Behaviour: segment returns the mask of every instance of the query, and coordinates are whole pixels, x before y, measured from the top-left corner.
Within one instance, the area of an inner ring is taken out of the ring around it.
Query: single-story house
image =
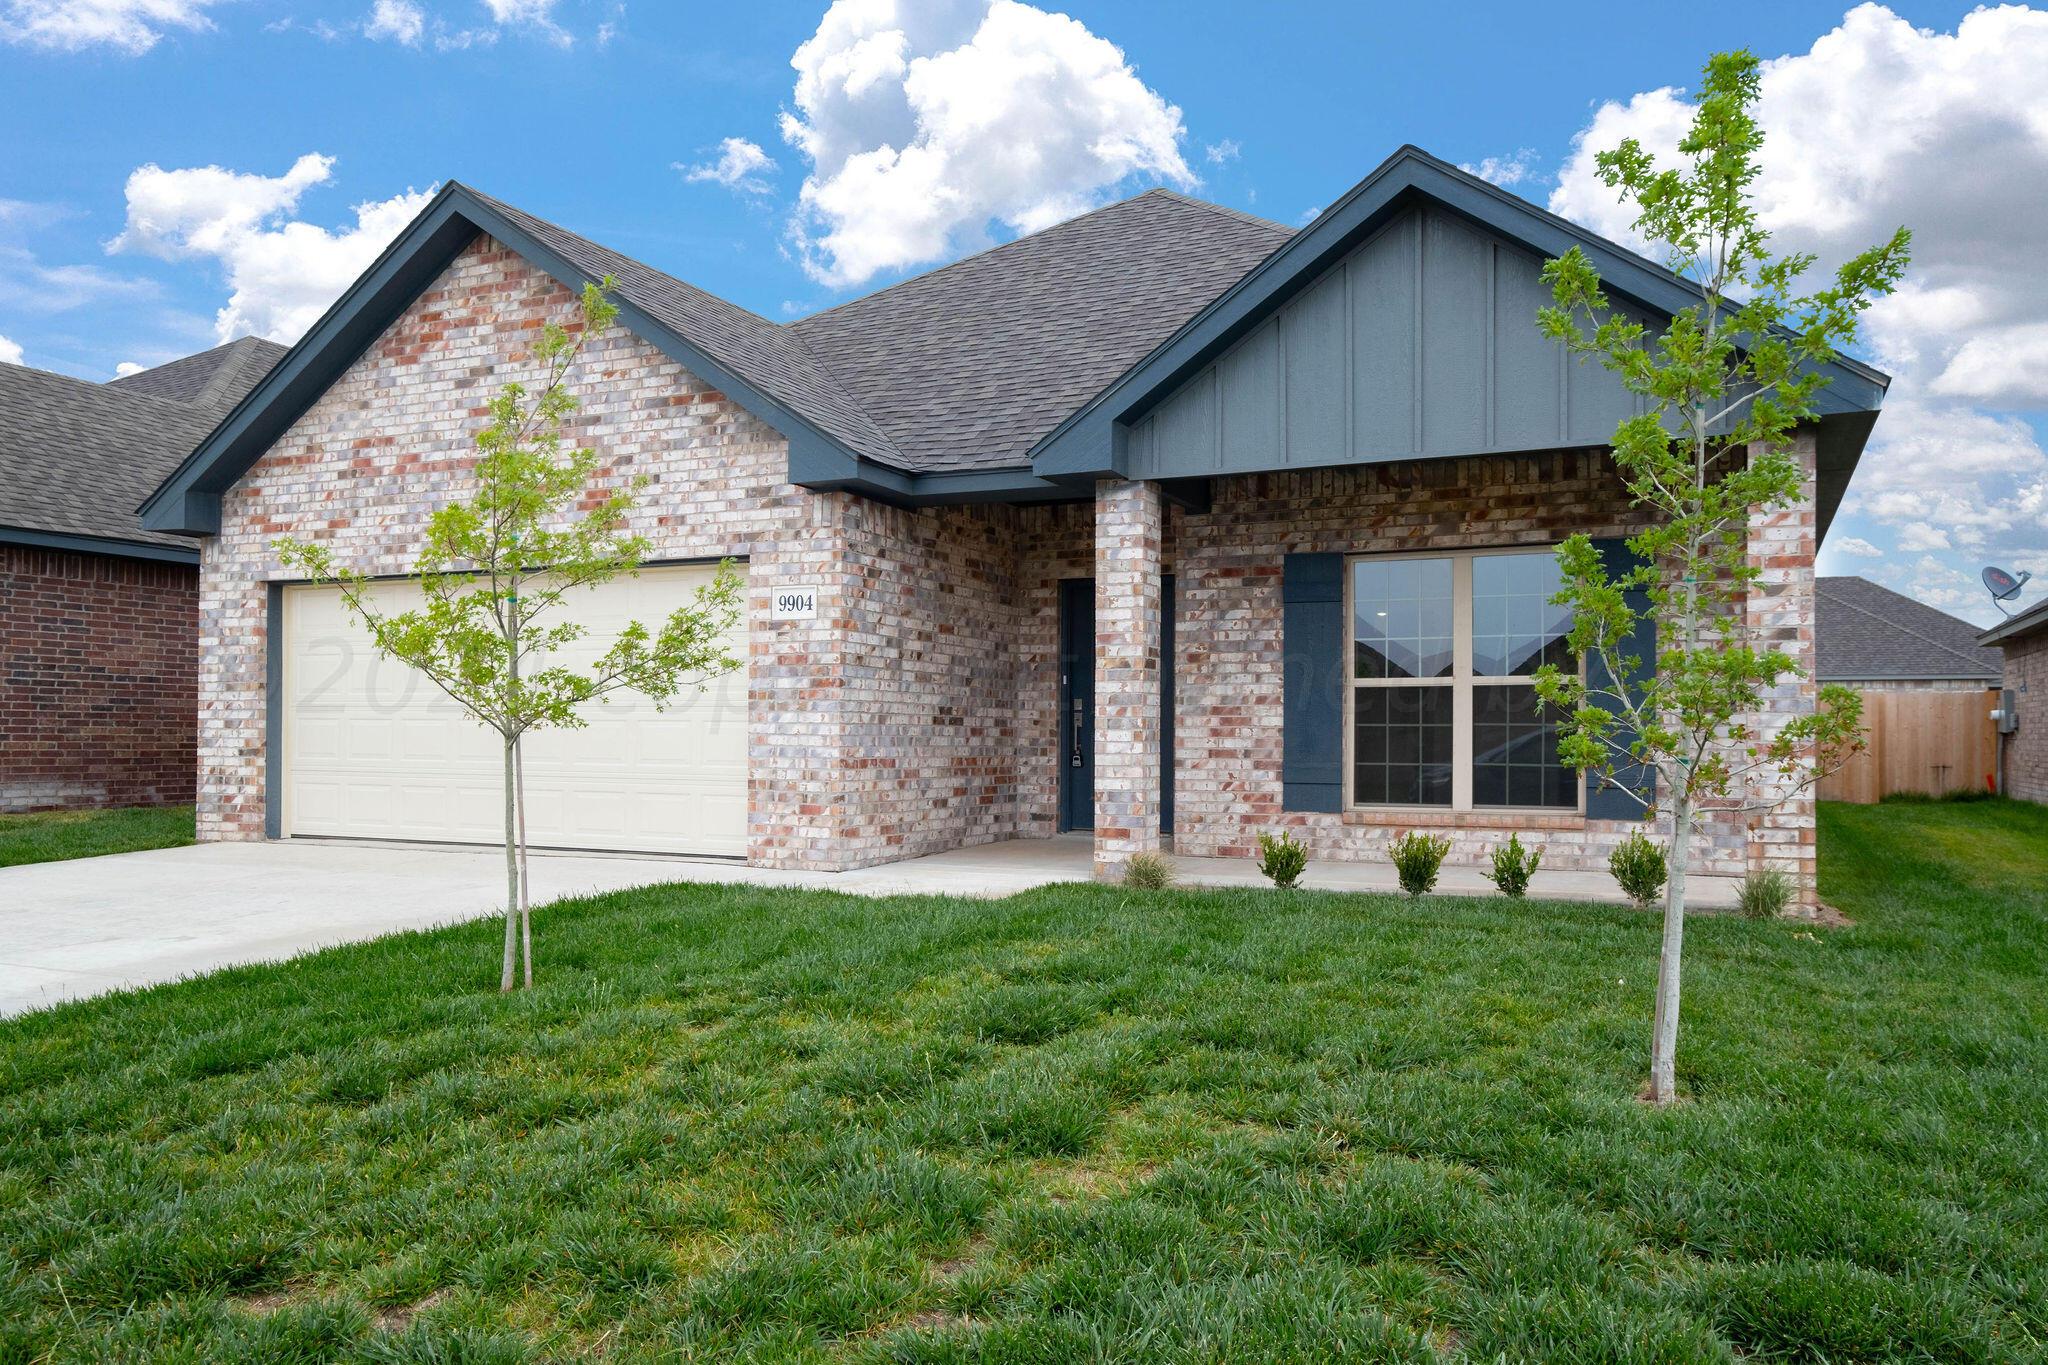
[[[1979,789],[1994,781],[1998,746],[1990,715],[1997,706],[2003,663],[1998,650],[1977,644],[1977,626],[1865,579],[1847,576],[1817,579],[1815,669],[1818,682],[1850,686],[1863,696],[1865,749],[1820,786],[1822,798],[1871,803],[1895,792],[1940,793],[1959,788]]]
[[[285,352],[272,341],[247,338],[102,384],[18,365],[0,364],[0,811],[185,803],[193,800],[196,751],[199,550],[189,537],[143,528],[135,508]]]
[[[1959,691],[1976,693],[2000,687],[2004,662],[1998,649],[1978,643],[1979,627],[1859,576],[1823,576],[1816,579],[1815,674],[1820,683],[1836,683],[1866,692]]]
[[[2003,653],[2005,694],[2014,716],[2013,728],[2002,736],[2004,788],[2006,795],[2038,802],[2048,802],[2048,599],[2042,599],[1979,636],[1979,643],[2000,649]]]
[[[462,492],[485,397],[531,368],[524,347],[544,318],[568,318],[583,281],[614,276],[622,324],[584,353],[575,438],[600,450],[612,479],[646,478],[635,526],[657,547],[648,573],[590,599],[596,623],[662,611],[729,556],[747,572],[746,671],[667,715],[625,704],[534,749],[527,772],[536,844],[731,856],[774,867],[849,868],[990,841],[1090,831],[1102,872],[1145,850],[1246,856],[1261,831],[1291,826],[1320,859],[1370,859],[1404,828],[1449,829],[1464,860],[1516,830],[1556,867],[1600,866],[1637,814],[1626,793],[1587,786],[1556,761],[1554,729],[1528,682],[1567,624],[1550,606],[1555,542],[1584,530],[1620,557],[1636,519],[1604,447],[1636,401],[1602,368],[1574,363],[1536,332],[1542,261],[1575,245],[1590,253],[1614,298],[1651,323],[1696,297],[1676,275],[1425,153],[1405,147],[1301,230],[1156,189],[802,319],[776,324],[464,185],[451,183],[143,507],[149,530],[202,536],[199,827],[202,839],[320,836],[482,841],[497,837],[496,767],[484,737],[364,648],[326,589],[291,583],[273,548],[281,534],[324,538],[344,562],[383,576],[407,573],[428,511]],[[1777,640],[1811,660],[1815,551],[1875,420],[1888,379],[1841,358],[1796,449],[1812,478],[1804,500],[1749,529],[1761,580],[1748,609]],[[1814,811],[1803,799],[1756,823],[1723,817],[1705,840],[1714,871],[1768,862],[1811,884]],[[1812,705],[1810,679],[1774,698],[1760,725]]]

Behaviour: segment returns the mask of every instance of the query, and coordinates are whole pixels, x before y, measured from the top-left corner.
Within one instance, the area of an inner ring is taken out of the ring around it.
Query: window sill
[[[1485,810],[1459,811],[1427,806],[1373,806],[1348,808],[1341,815],[1343,824],[1364,827],[1401,827],[1475,829],[1576,831],[1586,828],[1587,820],[1582,812],[1539,808],[1490,808]]]

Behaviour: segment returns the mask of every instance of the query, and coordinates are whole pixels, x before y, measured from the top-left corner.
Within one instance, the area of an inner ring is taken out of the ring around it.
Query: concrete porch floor
[[[236,964],[279,959],[317,948],[490,915],[503,897],[503,861],[489,848],[290,840],[212,844],[0,869],[0,1016],[121,988],[147,986]],[[665,882],[686,881],[825,889],[868,895],[909,894],[1000,897],[1050,883],[1090,879],[1093,843],[1086,834],[989,844],[845,873],[793,872],[682,858],[536,853],[531,857],[535,902]],[[1383,863],[1311,863],[1303,884],[1318,891],[1396,891],[1393,868]],[[1179,883],[1190,886],[1265,886],[1252,860],[1174,858]],[[1534,896],[1614,902],[1622,899],[1607,874],[1544,870],[1531,884]],[[1448,894],[1495,894],[1477,868],[1446,868],[1439,889]],[[1706,909],[1733,906],[1735,883],[1729,878],[1695,878],[1696,902]]]

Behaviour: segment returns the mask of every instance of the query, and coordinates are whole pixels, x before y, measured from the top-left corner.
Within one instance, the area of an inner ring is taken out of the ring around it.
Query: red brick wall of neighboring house
[[[2019,730],[2006,737],[2006,788],[2008,795],[2038,802],[2048,802],[2048,632],[2037,632],[2030,637],[2005,642],[2005,686],[2013,691],[2019,718]]]
[[[197,570],[188,566],[0,544],[0,812],[190,803],[195,793]]]

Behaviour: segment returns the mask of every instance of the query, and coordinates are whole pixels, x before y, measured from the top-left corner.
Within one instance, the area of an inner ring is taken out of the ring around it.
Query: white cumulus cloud
[[[1533,148],[1523,148],[1505,156],[1487,157],[1475,164],[1461,163],[1460,169],[1505,188],[1510,187],[1535,177],[1538,154]]]
[[[417,46],[426,32],[426,15],[419,5],[409,0],[375,0],[370,16],[365,23],[363,33],[371,39],[389,39],[407,46]]]
[[[1892,527],[1900,551],[1923,554],[1914,587],[1954,593],[1927,568],[1938,554],[2048,562],[2048,462],[2035,429],[2018,414],[2048,410],[2048,270],[2042,267],[2043,224],[2048,212],[2048,11],[2013,5],[1974,10],[1950,32],[1916,27],[1880,4],[1861,4],[1803,51],[1765,62],[1757,114],[1766,134],[1756,192],[1760,215],[1780,247],[1814,252],[1824,270],[1906,225],[1914,231],[1913,262],[1905,287],[1866,314],[1865,341],[1872,358],[1896,379],[1843,509],[1862,533]],[[1631,135],[1668,165],[1691,116],[1682,91],[1666,88],[1603,103],[1575,140],[1550,199],[1551,210],[1633,244],[1633,214],[1597,179],[1593,156]]]
[[[137,362],[129,361],[124,361],[116,363],[115,372],[117,377],[123,377],[144,372],[147,367]]]
[[[137,55],[153,47],[169,29],[203,30],[212,27],[205,11],[221,0],[0,0],[0,40],[64,52],[103,47]]]
[[[694,165],[674,163],[674,169],[682,172],[686,181],[715,183],[737,191],[753,194],[765,194],[772,188],[763,176],[777,168],[777,163],[757,144],[745,138],[727,137],[721,141],[719,154],[715,161]]]
[[[281,176],[236,172],[216,166],[167,170],[151,164],[139,168],[127,179],[127,225],[108,251],[135,251],[167,259],[211,258],[220,265],[232,292],[216,316],[216,334],[222,341],[251,333],[284,342],[295,342],[432,197],[432,189],[356,204],[354,225],[332,230],[291,217],[305,191],[331,178],[333,158],[308,153]]]
[[[0,335],[0,363],[19,365],[23,363],[23,349],[20,344],[3,335]]]
[[[1829,547],[1839,553],[1859,558],[1883,558],[1884,552],[1872,543],[1861,538],[1850,536],[1831,541]]]
[[[1190,187],[1197,182],[1183,155],[1181,111],[1145,85],[1119,49],[1073,18],[1009,0],[837,0],[791,59],[798,76],[782,135],[810,162],[790,234],[804,268],[817,281],[840,288],[865,282],[879,272],[935,261],[990,240],[994,226],[1027,233],[1086,211],[1125,180],[1143,176]]]

